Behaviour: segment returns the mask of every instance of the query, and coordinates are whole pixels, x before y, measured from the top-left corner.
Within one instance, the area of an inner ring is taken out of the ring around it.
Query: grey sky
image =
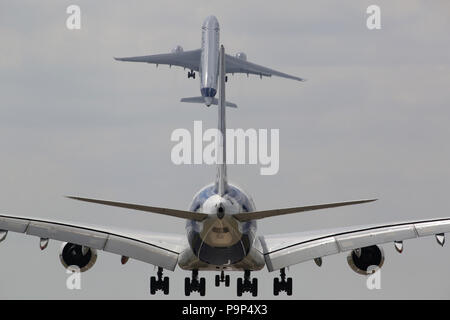
[[[58,219],[152,231],[184,233],[184,222],[174,218],[79,203],[63,198],[64,194],[71,194],[185,209],[196,191],[213,180],[216,168],[207,166],[174,166],[170,160],[170,133],[177,128],[192,129],[194,120],[203,120],[210,128],[216,125],[217,109],[179,103],[180,97],[199,95],[198,79],[189,81],[183,69],[115,62],[112,57],[166,52],[178,44],[189,50],[200,47],[201,23],[208,14],[217,15],[221,28],[221,40],[228,53],[245,52],[250,61],[307,78],[305,84],[278,78],[262,79],[240,75],[229,78],[226,98],[240,106],[237,110],[227,110],[227,125],[236,128],[280,128],[280,172],[274,176],[259,176],[259,166],[231,166],[228,178],[252,194],[258,209],[264,209],[375,197],[381,199],[373,204],[267,219],[259,223],[259,233],[283,233],[370,223],[450,216],[449,192],[450,188],[450,110],[450,70],[449,5],[447,1],[280,1],[268,3],[249,1],[233,5],[227,1],[94,1],[0,1],[0,151],[0,211],[6,214]],[[166,298],[148,295],[149,277],[155,273],[152,266],[133,260],[121,267],[120,257],[100,251],[96,266],[82,276],[82,291],[70,291],[65,288],[66,274],[58,259],[59,242],[52,242],[44,252],[39,251],[37,238],[11,233],[1,247],[0,298]],[[294,298],[450,298],[450,248],[439,248],[434,238],[405,241],[405,252],[399,256],[391,244],[383,246],[387,257],[382,272],[382,290],[367,291],[364,278],[350,270],[343,254],[324,258],[324,264],[319,270],[312,261],[290,268],[289,275],[294,278]],[[207,298],[234,298],[237,273],[232,273],[232,287],[216,289],[213,285],[213,274],[207,274]],[[65,28],[66,6],[78,3],[82,12],[82,30],[70,31]],[[381,6],[382,30],[370,31],[365,26],[367,7],[370,3]],[[272,298],[272,279],[279,274],[263,271],[255,274],[260,280],[260,298]],[[178,270],[171,275],[171,298],[183,298],[183,279],[188,273]]]

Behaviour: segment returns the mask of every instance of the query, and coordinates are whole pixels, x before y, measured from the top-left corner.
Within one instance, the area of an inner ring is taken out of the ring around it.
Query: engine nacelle
[[[91,248],[75,244],[66,242],[62,244],[59,254],[59,257],[61,262],[66,269],[71,266],[75,266],[79,268],[80,272],[88,271],[95,263],[97,259],[97,251]]]
[[[171,52],[174,53],[179,53],[183,52],[183,47],[179,45],[178,45],[172,49]]]
[[[359,274],[366,275],[372,274],[375,270],[374,271],[374,267],[381,268],[384,262],[384,253],[381,247],[374,245],[370,246],[352,250],[347,257],[347,261],[349,265],[352,270]]]
[[[239,52],[236,54],[236,58],[246,61],[247,61],[247,55],[243,52]]]

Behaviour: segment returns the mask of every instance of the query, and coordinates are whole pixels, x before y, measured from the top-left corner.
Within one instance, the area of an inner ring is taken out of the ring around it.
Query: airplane
[[[39,237],[40,250],[47,248],[50,239],[63,242],[59,252],[60,261],[65,268],[76,267],[81,273],[91,269],[97,260],[99,250],[120,255],[122,264],[126,264],[130,258],[157,266],[157,276],[150,277],[150,295],[160,291],[169,295],[169,277],[163,277],[164,269],[174,271],[176,267],[191,272],[191,277],[185,277],[185,296],[197,291],[203,297],[206,291],[206,280],[198,276],[200,271],[218,272],[214,278],[217,288],[223,282],[226,288],[230,286],[230,276],[224,272],[244,272],[243,278],[237,278],[236,294],[241,297],[245,291],[256,297],[258,293],[258,278],[251,278],[251,273],[267,268],[269,272],[279,271],[280,276],[273,279],[273,294],[277,296],[281,292],[292,295],[292,278],[287,276],[285,268],[308,261],[313,261],[320,267],[325,256],[347,252],[347,262],[351,269],[360,275],[368,275],[382,267],[385,259],[384,251],[380,245],[393,242],[396,250],[402,253],[404,240],[434,235],[439,245],[443,246],[445,242],[445,233],[450,231],[450,218],[441,218],[349,227],[282,234],[262,235],[257,234],[257,221],[282,215],[367,203],[377,200],[372,199],[263,210],[257,210],[250,195],[234,184],[228,181],[226,161],[218,161],[216,180],[196,193],[188,210],[184,210],[72,196],[67,197],[75,200],[170,216],[186,220],[186,234],[167,234],[117,228],[104,227],[8,215],[0,214],[0,242],[6,239],[8,231]],[[225,49],[222,45],[219,52],[219,96],[218,103],[219,143],[222,159],[226,159],[225,111],[226,107],[225,90],[226,60]]]
[[[199,72],[201,97],[194,97],[182,98],[180,102],[197,103],[205,103],[206,107],[212,104],[217,105],[218,101],[215,97],[217,92],[218,74],[218,65],[220,29],[218,21],[216,17],[211,15],[206,18],[202,26],[202,33],[201,48],[196,50],[184,51],[182,47],[178,45],[173,49],[171,53],[143,56],[119,58],[114,58],[119,61],[138,62],[150,63],[158,65],[162,64],[172,66],[172,65],[190,69],[187,75],[188,79],[191,78],[195,79],[195,72]],[[241,73],[258,75],[262,77],[276,76],[299,81],[305,81],[305,79],[284,73],[255,64],[247,61],[247,55],[240,51],[236,56],[226,55],[226,73]],[[226,102],[227,106],[237,108],[236,104],[230,102]],[[225,81],[228,81],[226,76]]]

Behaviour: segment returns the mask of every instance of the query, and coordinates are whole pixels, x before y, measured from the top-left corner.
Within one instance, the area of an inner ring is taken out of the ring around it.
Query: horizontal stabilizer
[[[155,207],[126,203],[116,202],[103,200],[84,198],[79,197],[67,196],[67,198],[82,201],[123,208],[155,213],[176,217],[190,220],[201,221],[205,219],[209,215],[202,213],[167,208]]]
[[[196,97],[189,97],[183,98],[180,100],[181,102],[194,103],[205,103],[205,101],[204,97],[200,96]],[[228,107],[237,108],[237,105],[233,103],[229,102],[226,102],[226,106]],[[212,104],[217,105],[218,105],[218,99],[216,98],[212,98]]]
[[[294,213],[316,210],[338,207],[343,206],[353,205],[376,201],[378,199],[371,199],[369,200],[362,200],[345,202],[324,204],[299,207],[288,208],[268,210],[262,211],[248,212],[240,213],[233,215],[237,220],[242,222],[276,216]]]

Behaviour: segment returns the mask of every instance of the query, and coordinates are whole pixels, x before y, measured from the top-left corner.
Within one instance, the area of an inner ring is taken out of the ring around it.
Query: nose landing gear
[[[237,296],[242,296],[243,291],[244,292],[251,292],[253,297],[257,297],[258,285],[258,279],[256,278],[250,279],[250,271],[245,269],[244,274],[244,278],[238,278],[237,281]]]
[[[185,295],[189,297],[192,292],[196,291],[200,293],[200,296],[205,296],[205,291],[206,285],[205,278],[198,278],[198,270],[193,270],[192,273],[192,279],[191,279],[187,277],[185,279]]]
[[[224,272],[222,269],[220,276],[218,275],[215,276],[215,286],[218,287],[219,287],[221,282],[225,282],[225,287],[229,287],[230,285],[230,277],[231,276],[227,275],[225,277]]]
[[[288,296],[292,296],[292,278],[286,278],[285,268],[280,269],[280,278],[274,278],[274,283],[273,292],[276,297],[278,295],[280,291],[285,291]]]
[[[170,278],[166,277],[163,278],[163,268],[159,267],[158,266],[157,279],[153,275],[150,279],[150,294],[153,295],[155,294],[157,290],[162,290],[165,295],[169,295],[169,279]]]

